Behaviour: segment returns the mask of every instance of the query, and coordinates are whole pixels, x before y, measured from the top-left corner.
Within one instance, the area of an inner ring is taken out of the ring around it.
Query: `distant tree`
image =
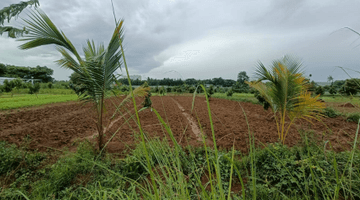
[[[24,28],[20,29],[9,26],[3,26],[5,21],[10,22],[11,18],[16,17],[27,7],[30,6],[38,7],[40,5],[38,0],[29,0],[31,1],[21,2],[17,4],[11,4],[10,6],[2,8],[0,11],[0,35],[1,35],[6,32],[8,33],[8,37],[15,38],[21,36],[25,33],[29,33],[27,32],[29,31]]]
[[[35,84],[31,84],[31,82],[28,86],[29,90],[29,94],[35,94],[37,98],[37,93],[38,93],[40,89],[40,85],[37,81]]]
[[[240,85],[241,85],[245,84],[246,81],[249,81],[249,77],[246,73],[246,71],[241,71],[240,73],[239,71],[237,78],[237,83],[238,81]]]
[[[47,86],[50,90],[51,88],[52,90],[53,84],[52,82],[48,82],[47,85]]]
[[[315,93],[317,95],[323,95],[325,92],[324,88],[322,86],[318,86],[317,88],[316,86]]]
[[[150,89],[149,91],[145,97],[145,99],[143,103],[143,106],[149,108],[152,106],[152,102],[150,98],[151,96],[151,94]],[[145,82],[142,86],[142,87],[147,89],[148,87],[149,89],[149,86],[147,82]]]
[[[226,79],[225,78],[223,87],[232,87],[235,83],[236,85],[236,81],[231,79]]]
[[[3,86],[3,90],[6,92],[11,92],[12,90],[15,86],[14,87],[13,82],[9,81],[6,79],[5,81],[4,79]]]
[[[161,86],[159,90],[159,94],[161,95],[165,95],[165,91],[166,93],[165,88],[164,86]]]
[[[208,98],[212,98],[211,97],[215,92],[213,84],[212,86],[211,84],[207,91],[207,94]]]
[[[190,93],[194,93],[196,88],[194,86],[190,86],[192,87],[189,87],[188,92]]]
[[[345,83],[340,91],[342,93],[348,95],[356,95],[360,90],[360,79],[357,79],[353,78],[351,79],[347,79],[346,78]]]
[[[329,89],[329,93],[332,95],[336,94],[338,92],[336,90],[332,85]]]
[[[1,63],[0,64],[0,77],[2,77],[6,75],[7,69],[6,65]]]
[[[231,89],[227,91],[226,94],[227,96],[231,97],[233,94],[233,90]]]
[[[53,75],[53,70],[45,66],[41,67],[42,66],[37,66],[34,68],[30,68],[31,78],[34,79],[39,79],[44,83],[52,82],[53,80],[54,79],[50,76]]]
[[[332,76],[330,75],[327,79],[329,83],[330,81],[332,87],[333,84],[333,80],[334,80]]]

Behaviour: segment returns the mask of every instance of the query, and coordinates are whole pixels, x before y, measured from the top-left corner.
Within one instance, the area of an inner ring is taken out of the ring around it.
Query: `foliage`
[[[14,87],[13,82],[9,81],[6,79],[5,81],[4,79],[3,86],[3,90],[6,92],[11,92],[12,90],[15,86]]]
[[[247,84],[245,83],[249,81],[249,77],[246,73],[246,71],[242,71],[238,73],[237,78],[237,82],[239,82],[241,84]]]
[[[351,79],[347,79],[345,80],[345,84],[344,84],[339,92],[343,94],[350,95],[356,95],[360,90],[360,79],[357,79],[353,78]]]
[[[209,99],[215,92],[214,89],[214,86],[213,85],[209,85],[211,86],[209,87],[207,93]]]
[[[5,21],[10,22],[11,18],[15,17],[16,18],[26,7],[31,6],[37,7],[40,5],[38,0],[28,0],[30,1],[23,2],[23,1],[17,4],[11,4],[10,6],[2,8],[0,11],[0,35],[1,35],[6,32],[8,32],[8,37],[15,38],[21,36],[25,33],[28,33],[28,30],[24,28],[22,29],[15,28],[10,26],[3,26]]]
[[[231,89],[227,91],[226,94],[228,97],[231,97],[233,94],[234,93],[232,89]]]
[[[166,91],[164,86],[161,86],[159,90],[159,94],[161,95],[165,95]]]
[[[32,83],[28,84],[29,92],[29,94],[37,94],[39,92],[40,88],[40,84],[38,83],[30,84]]]
[[[347,121],[352,122],[358,123],[360,119],[360,113],[352,113],[348,115],[346,119]]]
[[[337,182],[336,176],[343,176],[345,183],[350,175],[346,169],[346,162],[350,155],[349,151],[337,154],[333,152],[323,152],[318,147],[313,144],[306,145],[302,147],[295,147],[290,149],[286,146],[281,144],[270,144],[265,149],[255,151],[255,163],[258,187],[268,191],[266,192],[272,196],[277,191],[279,191],[287,196],[306,196],[312,199],[317,195],[321,195],[321,199],[325,199],[328,195],[332,197],[336,194],[335,186]],[[351,191],[352,195],[358,196],[356,189]],[[356,167],[360,164],[357,160],[355,164]],[[248,160],[248,168],[250,167],[249,158]],[[355,156],[360,156],[357,152]],[[335,166],[334,161],[338,162]],[[341,175],[338,173],[344,173]]]
[[[70,69],[79,74],[81,78],[81,83],[84,87],[80,93],[80,99],[87,101],[91,101],[96,104],[97,118],[97,129],[99,134],[98,141],[99,150],[103,149],[103,143],[102,139],[104,129],[103,125],[104,107],[104,100],[107,92],[115,82],[114,72],[121,67],[121,63],[120,40],[123,40],[122,20],[117,24],[107,48],[105,48],[103,44],[96,46],[94,42],[95,41],[87,40],[87,46],[83,48],[85,60],[82,59],[73,45],[63,32],[59,31],[57,27],[53,23],[44,12],[39,10],[36,12],[32,12],[30,20],[24,20],[30,32],[22,41],[28,41],[21,45],[19,49],[29,49],[45,45],[53,44],[57,46],[57,50],[62,54],[62,58],[56,62],[62,67]]]
[[[324,109],[323,114],[323,115],[331,118],[335,118],[340,115],[339,113],[332,108],[328,107]]]
[[[48,82],[47,85],[49,89],[52,89],[53,85],[53,83],[52,82]]]
[[[143,103],[143,106],[146,107],[150,108],[152,105],[151,98],[150,100],[151,94],[150,90],[147,92],[147,96],[146,94],[145,99]],[[150,89],[147,83],[146,81],[142,86],[142,87],[146,89]]]
[[[270,105],[266,100],[260,93],[259,91],[255,90],[254,93],[255,98],[259,101],[257,102],[260,103],[263,107],[265,110],[269,110],[267,109],[271,106]]]
[[[258,81],[252,82],[248,82],[250,86],[258,90],[261,96],[269,103],[274,115],[276,121],[279,138],[284,143],[290,127],[297,118],[316,118],[319,116],[319,112],[325,107],[324,103],[317,101],[317,97],[311,97],[311,94],[307,91],[309,84],[303,76],[303,75],[300,71],[301,63],[285,55],[283,59],[274,61],[273,64],[269,70],[260,62],[257,68],[256,73],[258,77]],[[287,117],[290,119],[290,123],[285,122]],[[260,81],[270,81],[266,84]]]
[[[335,87],[331,86],[329,89],[329,93],[332,95],[336,94],[337,93],[337,89],[336,91]]]
[[[45,66],[41,67],[42,66],[30,67],[23,67],[19,66],[9,65],[0,64],[0,65],[4,66],[3,70],[2,71],[4,77],[15,77],[25,79],[39,79],[40,81],[45,83],[54,81],[53,80],[52,76],[53,74],[53,70]]]
[[[317,95],[321,95],[319,96],[324,95],[325,91],[323,87],[322,86],[318,86],[317,88],[316,86],[315,93]]]

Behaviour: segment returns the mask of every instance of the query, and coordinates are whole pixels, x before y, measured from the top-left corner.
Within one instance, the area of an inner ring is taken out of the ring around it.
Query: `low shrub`
[[[337,118],[335,117],[340,116],[340,113],[339,113],[332,108],[328,107],[324,109],[323,114],[324,115],[331,118]]]
[[[354,122],[358,123],[360,119],[360,113],[352,113],[348,115],[346,119],[348,122]]]

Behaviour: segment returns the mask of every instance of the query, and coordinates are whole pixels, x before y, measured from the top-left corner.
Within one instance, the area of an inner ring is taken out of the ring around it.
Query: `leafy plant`
[[[118,22],[112,36],[106,49],[103,44],[96,46],[94,42],[95,41],[87,40],[87,46],[83,48],[85,57],[85,59],[82,58],[73,45],[63,32],[59,31],[57,27],[53,23],[44,12],[37,10],[36,12],[32,12],[29,19],[24,20],[30,33],[23,39],[20,41],[28,41],[21,45],[19,49],[29,49],[41,46],[53,44],[57,46],[57,50],[61,53],[62,58],[56,62],[62,67],[72,70],[78,74],[84,87],[80,97],[82,100],[94,102],[96,106],[97,116],[97,129],[99,134],[98,141],[99,150],[103,149],[103,133],[104,135],[103,119],[105,108],[104,101],[106,96],[106,92],[110,89],[115,80],[114,73],[121,65],[121,61],[122,53],[119,51],[120,47],[120,42],[123,38],[123,28],[122,30],[123,21]]]
[[[319,96],[324,95],[325,91],[323,87],[322,86],[318,86],[317,88],[316,86],[315,93],[317,95],[321,95]]]
[[[360,113],[352,113],[348,115],[346,119],[346,120],[350,122],[354,122],[358,123],[360,119]]]
[[[335,118],[340,115],[340,114],[333,109],[333,108],[328,107],[324,109],[323,114],[323,115],[331,118]]]
[[[231,89],[227,91],[226,94],[228,97],[231,97],[233,94],[234,93],[232,89]]]
[[[28,84],[29,92],[29,94],[35,94],[37,97],[37,93],[38,93],[40,89],[40,85],[37,81],[37,83],[31,84],[32,83]]]
[[[279,139],[284,143],[290,127],[298,118],[313,119],[317,119],[321,110],[325,107],[324,103],[317,101],[318,96],[314,98],[307,90],[309,86],[309,82],[304,77],[300,69],[302,64],[296,60],[291,58],[288,56],[284,56],[284,58],[279,60],[275,60],[269,70],[260,62],[257,68],[256,73],[259,81],[247,82],[249,85],[259,91],[260,95],[269,103],[274,115],[276,121]],[[290,123],[286,123],[286,118],[290,119]],[[267,85],[260,81],[268,81]]]
[[[10,22],[11,18],[16,17],[27,7],[30,6],[38,7],[40,5],[38,0],[28,0],[30,1],[23,2],[23,1],[17,4],[11,4],[11,5],[0,10],[0,34],[1,36],[4,32],[8,32],[8,37],[15,38],[19,36],[21,36],[25,33],[28,33],[28,30],[24,28],[22,29],[15,28],[10,26],[3,26],[5,21]]]

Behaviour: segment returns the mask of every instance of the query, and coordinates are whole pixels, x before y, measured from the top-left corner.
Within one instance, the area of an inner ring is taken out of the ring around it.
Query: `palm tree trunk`
[[[103,143],[102,139],[103,135],[103,105],[104,97],[102,97],[99,104],[100,108],[98,108],[98,112],[99,110],[100,112],[98,115],[98,132],[99,134],[98,141],[99,153],[103,148]]]

